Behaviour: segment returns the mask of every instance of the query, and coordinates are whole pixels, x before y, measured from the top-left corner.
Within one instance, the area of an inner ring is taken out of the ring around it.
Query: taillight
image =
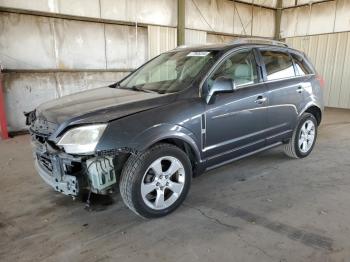
[[[317,81],[319,81],[320,87],[324,88],[326,83],[325,80],[321,75],[317,75],[316,78]]]

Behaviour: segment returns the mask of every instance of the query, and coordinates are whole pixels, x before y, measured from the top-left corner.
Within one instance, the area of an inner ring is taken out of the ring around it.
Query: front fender
[[[173,124],[159,124],[154,126],[147,129],[143,132],[138,135],[131,141],[130,146],[132,148],[139,151],[143,151],[151,146],[156,143],[166,139],[177,139],[185,142],[190,145],[193,150],[198,161],[202,160],[201,159],[201,152],[199,148],[200,142],[196,136],[189,130],[181,126]]]

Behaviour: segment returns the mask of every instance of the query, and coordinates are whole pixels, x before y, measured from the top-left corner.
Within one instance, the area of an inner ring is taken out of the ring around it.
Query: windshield
[[[185,89],[198,75],[203,68],[214,56],[215,51],[180,51],[178,52],[164,53],[148,63],[119,83],[119,88],[127,88],[149,92],[166,93],[174,93]]]

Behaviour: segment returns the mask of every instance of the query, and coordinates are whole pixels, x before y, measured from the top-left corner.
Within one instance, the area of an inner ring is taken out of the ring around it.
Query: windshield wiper
[[[133,86],[132,85],[131,89],[136,91],[140,91],[148,93],[159,93],[157,92],[152,90],[146,89],[141,88],[143,87]]]

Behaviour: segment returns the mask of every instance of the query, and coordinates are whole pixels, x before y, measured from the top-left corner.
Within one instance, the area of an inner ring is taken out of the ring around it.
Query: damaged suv
[[[304,54],[279,42],[255,39],[244,39],[229,44],[194,47],[182,47],[162,54],[148,62],[115,84],[67,96],[44,104],[26,115],[33,143],[36,169],[45,182],[61,193],[75,197],[85,191],[100,194],[108,194],[119,191],[126,205],[140,216],[150,218],[164,216],[175,210],[184,200],[189,190],[192,177],[205,171],[284,143],[286,155],[296,158],[303,158],[310,154],[314,146],[323,111],[322,88],[324,83]]]

